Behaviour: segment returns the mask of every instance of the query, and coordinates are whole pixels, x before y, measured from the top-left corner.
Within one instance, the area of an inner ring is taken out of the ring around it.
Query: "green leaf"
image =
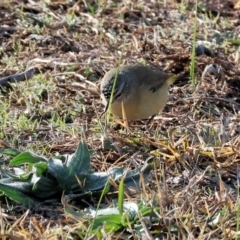
[[[21,153],[10,161],[10,166],[17,166],[21,164],[31,163],[32,164],[40,162],[46,162],[48,161],[44,158],[32,152],[23,152],[25,153]]]
[[[140,178],[140,174],[142,174],[146,177],[147,177],[152,169],[154,169],[154,165],[155,164],[151,163],[143,166],[132,171],[128,171],[125,178],[125,186],[133,186],[138,187],[139,185]],[[123,177],[124,173],[123,168],[113,168],[115,169],[111,169],[109,173],[110,173],[111,177],[116,181],[121,179]]]
[[[81,220],[85,217],[86,217],[86,215],[79,211],[74,211],[76,210],[69,205],[66,205],[64,208],[64,212],[71,215],[75,218],[77,218]]]
[[[232,42],[233,45],[238,46],[240,45],[240,39],[233,39],[229,41]]]
[[[160,207],[155,207],[153,212],[153,208],[154,207],[146,206],[141,209],[139,211],[140,216],[142,216],[142,217],[155,215],[154,211],[156,212],[160,211]]]
[[[10,171],[7,171],[2,169],[0,170],[2,174],[3,178],[9,178],[13,180],[20,181],[26,181],[30,180],[31,176],[32,178],[33,172],[31,171],[32,172],[27,172],[27,173],[23,170],[20,168],[13,168],[13,169],[16,174],[14,174]]]
[[[87,175],[85,180],[84,189],[87,191],[93,191],[102,190],[107,182],[108,181],[108,177],[107,173],[103,172],[97,172],[95,173],[94,173]]]
[[[89,151],[84,141],[80,141],[80,142],[76,151],[67,161],[67,164],[66,164],[69,168],[71,173],[73,174],[74,173],[78,175],[81,174],[85,174],[89,172],[90,170],[90,156]]]
[[[131,212],[127,212],[125,213],[124,213],[122,217],[122,221],[121,222],[124,227],[128,227],[130,225],[134,224],[136,222],[135,215],[131,214]]]
[[[14,174],[10,171],[6,170],[3,170],[1,167],[0,169],[2,177],[3,178],[9,178],[14,179],[18,181],[18,180],[22,180],[21,176],[26,173],[25,172],[25,171],[20,168],[13,168],[13,169],[16,174]]]
[[[31,181],[33,184],[33,189],[32,187],[33,193],[34,195],[40,198],[46,198],[51,196],[59,192],[58,190],[57,183],[54,181],[44,176],[39,177],[34,174]]]
[[[73,200],[77,201],[79,198],[79,200],[84,199],[89,199],[93,197],[93,196],[92,192],[88,191],[90,192],[79,193],[73,194],[67,194],[63,196],[68,200],[72,199],[71,200],[75,199]]]
[[[140,179],[140,174],[143,174],[144,177],[147,177],[149,175],[150,171],[154,169],[154,163],[150,163],[150,164],[145,165],[142,167],[132,171],[130,171],[126,174],[125,181],[125,186],[130,187],[130,186],[139,187]]]
[[[108,215],[112,215],[116,214],[119,215],[119,209],[115,207],[109,207],[102,209],[95,210],[90,207],[91,208],[86,209],[85,212],[88,215],[92,216],[93,218],[97,216],[107,215],[110,216]]]
[[[0,180],[0,184],[22,192],[29,193],[33,192],[32,191],[32,183],[25,181],[18,181],[14,179],[9,178],[5,178]]]
[[[118,195],[118,206],[119,212],[122,216],[123,213],[123,209],[124,195],[124,182],[125,178],[123,177],[120,182],[119,186]]]
[[[119,230],[123,227],[121,223],[122,217],[120,214],[111,214],[113,215],[108,215],[98,216],[94,219],[92,231],[96,230],[100,227],[103,227],[104,224],[104,228],[107,234],[108,233],[111,231],[115,232]]]
[[[73,185],[77,184],[77,181],[75,175],[73,175],[71,176],[69,169],[63,164],[61,160],[57,159],[49,159],[48,164],[49,162],[48,173],[49,173],[56,178],[57,184],[59,188],[60,191],[69,191],[72,189]]]
[[[14,157],[20,154],[20,153],[21,152],[16,149],[10,148],[6,148],[2,150],[0,150],[1,155],[2,154],[3,154]]]
[[[20,178],[20,176],[26,173],[22,168],[15,167],[14,169],[13,167],[13,173],[14,171],[15,175],[12,174],[11,176],[17,177]]]
[[[68,156],[66,166],[62,161],[58,159],[52,159],[48,160],[49,166],[48,172],[55,177],[58,183],[59,187],[62,191],[66,191],[66,193],[73,191],[84,191],[81,187],[81,185],[77,182],[80,181],[83,187],[86,191],[94,189],[99,189],[99,183],[95,184],[92,180],[93,179],[89,177],[87,181],[86,178],[90,172],[90,158],[88,149],[84,141],[81,141],[76,151],[73,155]],[[102,180],[100,183],[102,187],[102,182],[106,183],[106,180],[101,179]],[[97,179],[95,177],[94,181]]]
[[[0,184],[0,191],[1,191],[8,197],[14,201],[21,204],[26,207],[29,208],[33,206],[36,201],[32,198],[31,198],[25,194],[17,190],[7,186],[1,183]]]
[[[39,163],[35,163],[33,166],[33,167],[32,171],[38,175],[36,176],[39,176],[46,172],[48,168],[48,164],[45,162],[37,162]]]
[[[114,168],[110,170],[109,173],[114,180],[117,181],[117,180],[121,179],[122,175],[123,177],[124,171],[123,173],[123,168]]]

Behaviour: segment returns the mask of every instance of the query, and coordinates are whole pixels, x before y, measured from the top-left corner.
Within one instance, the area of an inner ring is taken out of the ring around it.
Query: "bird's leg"
[[[149,131],[148,125],[150,124],[156,115],[154,115],[150,117],[147,122],[141,129],[141,130],[145,130]]]
[[[109,105],[109,101],[105,107],[104,106],[104,111],[103,111],[101,115],[100,113],[100,117],[101,117],[107,112]]]
[[[146,125],[149,125],[152,121],[156,115],[152,115],[154,116],[151,116],[149,120],[147,121]]]
[[[121,102],[122,111],[123,123],[126,128],[129,128],[126,114],[124,106],[124,104],[125,103]]]
[[[126,128],[128,133],[130,132],[127,118],[124,106],[124,104],[125,103],[121,102],[122,111],[123,123],[124,127]]]

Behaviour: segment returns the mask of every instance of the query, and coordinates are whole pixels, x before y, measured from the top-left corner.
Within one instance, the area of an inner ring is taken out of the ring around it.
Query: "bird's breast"
[[[138,91],[133,94],[121,102],[123,102],[124,110],[128,121],[129,120],[145,119],[157,114],[165,107],[168,97],[168,86],[169,85],[165,84],[159,88],[154,91],[154,92],[145,86],[141,86]],[[116,115],[122,118],[122,105],[120,101],[114,101],[111,106],[111,111]]]

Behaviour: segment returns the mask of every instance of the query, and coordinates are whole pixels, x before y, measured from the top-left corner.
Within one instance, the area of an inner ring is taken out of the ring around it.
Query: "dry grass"
[[[13,84],[11,90],[0,92],[0,148],[9,146],[22,150],[30,149],[37,153],[49,156],[58,152],[62,154],[74,152],[80,139],[84,138],[88,146],[93,152],[91,161],[93,170],[104,171],[116,166],[133,169],[148,162],[155,161],[156,167],[150,179],[142,181],[142,187],[125,199],[138,202],[140,198],[148,202],[156,196],[160,207],[159,216],[159,224],[151,225],[146,219],[142,219],[147,240],[156,232],[161,233],[162,239],[239,239],[239,201],[240,119],[240,108],[239,47],[233,40],[239,39],[238,33],[239,23],[236,19],[237,13],[230,7],[231,15],[222,14],[198,13],[197,40],[210,49],[213,56],[200,55],[195,58],[195,71],[198,84],[194,89],[190,82],[178,82],[171,88],[169,101],[161,115],[155,118],[148,130],[142,130],[145,121],[132,122],[129,124],[130,132],[126,133],[125,129],[115,129],[113,120],[109,125],[105,134],[102,128],[106,120],[101,115],[103,108],[99,97],[98,82],[107,70],[116,66],[122,53],[122,64],[145,62],[159,66],[167,72],[181,73],[189,71],[193,36],[194,6],[185,4],[180,15],[179,4],[169,0],[165,6],[160,1],[84,1],[73,2],[64,1],[29,1],[25,4],[17,1],[8,1],[0,4],[0,41],[0,76],[3,77],[23,71],[31,67],[36,67],[41,71],[33,79]],[[6,202],[2,197],[1,218],[1,237],[7,239],[71,239],[81,239],[75,234],[78,228],[82,228],[82,223],[63,215],[62,205],[52,209],[41,207],[32,211],[27,211],[11,202]],[[204,69],[212,63],[216,67],[216,72],[203,74]],[[110,204],[117,196],[106,196],[104,204]],[[106,133],[107,139],[101,140]],[[83,208],[76,203],[77,207]]]

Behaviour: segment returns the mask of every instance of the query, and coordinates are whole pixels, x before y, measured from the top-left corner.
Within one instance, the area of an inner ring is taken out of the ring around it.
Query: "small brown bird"
[[[117,116],[123,119],[123,107],[127,120],[145,119],[157,114],[165,107],[168,97],[168,88],[173,82],[179,78],[178,76],[169,74],[159,70],[153,69],[150,67],[142,65],[125,65],[118,68],[114,68],[107,72],[101,82],[101,97],[106,110],[110,107],[111,112]],[[112,90],[113,94],[112,102],[110,104],[110,101]],[[113,91],[113,86],[115,87]]]

